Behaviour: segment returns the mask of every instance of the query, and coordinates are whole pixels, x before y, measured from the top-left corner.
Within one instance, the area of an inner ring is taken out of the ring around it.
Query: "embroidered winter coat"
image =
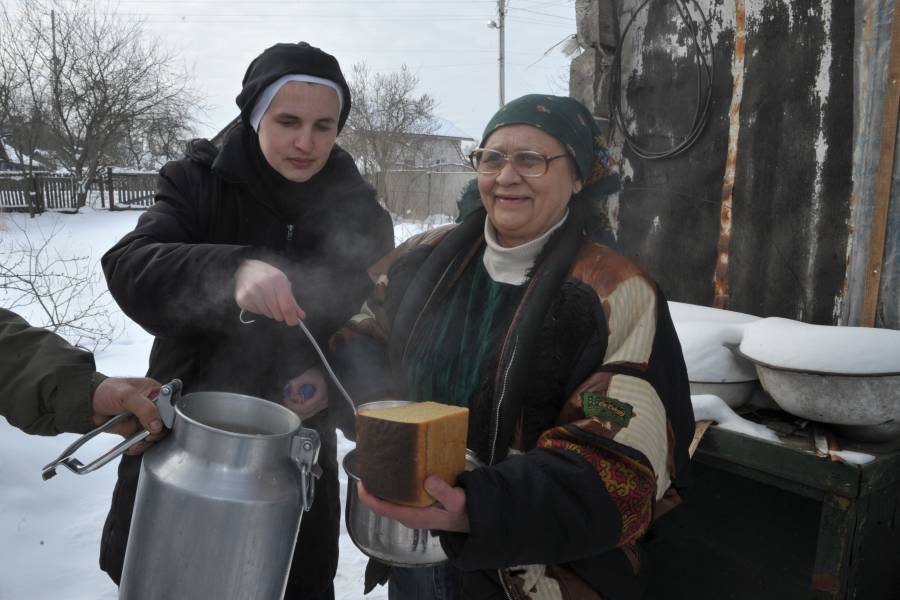
[[[440,532],[442,544],[453,565],[462,572],[462,598],[564,599],[639,598],[639,559],[635,549],[657,512],[673,504],[689,482],[688,448],[694,426],[685,365],[664,296],[650,277],[626,258],[586,237],[574,217],[553,234],[536,263],[492,366],[486,393],[492,409],[487,420],[470,411],[469,443],[488,466],[463,474],[457,482],[466,492],[471,529],[467,534]],[[354,399],[361,402],[403,394],[409,349],[422,342],[417,335],[422,316],[441,307],[442,290],[452,286],[456,267],[472,268],[462,257],[480,257],[485,215],[483,209],[466,218],[460,225],[425,233],[402,245],[370,270],[377,286],[363,310],[331,340]]]

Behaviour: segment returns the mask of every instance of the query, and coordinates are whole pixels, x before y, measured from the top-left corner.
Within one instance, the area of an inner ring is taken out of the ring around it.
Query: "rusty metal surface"
[[[717,248],[718,254],[714,282],[715,293],[713,305],[717,308],[726,308],[728,304],[728,287],[727,282],[729,259],[731,248],[732,214],[738,143],[741,123],[740,119],[741,105],[743,94],[745,67],[746,33],[746,8],[743,0],[735,0],[734,34],[734,46],[732,66],[732,97],[728,116],[729,126],[728,148],[725,166],[720,213],[720,230]]]
[[[851,188],[852,122],[852,72],[853,30],[841,25],[853,22],[853,3],[805,2],[767,2],[748,27],[747,71],[742,110],[742,135],[738,153],[730,281],[733,309],[763,316],[782,316],[814,323],[834,323],[834,305],[843,285]]]
[[[714,274],[717,263],[721,197],[728,142],[728,114],[732,88],[731,66],[734,36],[730,33],[714,36],[713,59],[716,66],[709,119],[705,131],[690,150],[673,158],[661,161],[645,161],[627,152],[622,156],[623,190],[614,201],[613,209],[620,248],[654,275],[670,298],[710,306],[714,298]],[[672,2],[651,2],[637,21],[623,46],[622,67],[623,105],[631,114],[642,142],[654,148],[672,147],[688,131],[697,99],[697,76],[691,53],[673,48],[674,43],[684,50],[690,45]],[[709,7],[717,28],[731,27],[732,18],[723,13],[723,7],[703,1],[701,5]],[[620,16],[621,30],[640,2],[624,0]],[[613,136],[614,151],[621,152],[621,136]]]
[[[716,0],[698,2],[712,18],[716,71],[710,120],[698,143],[683,156],[663,161],[648,161],[623,153],[624,188],[618,199],[618,240],[623,251],[648,269],[660,282],[670,299],[713,305],[718,284],[727,308],[764,316],[781,316],[816,323],[834,323],[845,283],[852,184],[853,98],[854,3],[811,0],[746,0],[746,46],[744,56],[744,77],[733,185],[726,179],[733,79],[731,69],[735,45],[735,3]],[[623,96],[635,116],[636,132],[651,144],[677,140],[690,120],[696,96],[696,76],[689,53],[674,51],[689,44],[670,3],[651,3],[645,17],[637,20],[637,34],[623,46]],[[619,22],[624,25],[639,2],[624,0]],[[722,206],[730,186],[731,207]],[[728,222],[731,227],[729,244],[725,243]]]
[[[861,0],[855,3],[854,112],[853,195],[856,201],[848,227],[849,245],[845,292],[838,307],[841,323],[856,325],[860,323],[865,287],[869,243],[872,233],[872,218],[880,151],[885,82],[888,68],[893,8],[893,0]],[[880,302],[876,311],[876,326],[900,329],[900,197],[900,156],[895,155],[892,195],[887,227],[881,279]]]

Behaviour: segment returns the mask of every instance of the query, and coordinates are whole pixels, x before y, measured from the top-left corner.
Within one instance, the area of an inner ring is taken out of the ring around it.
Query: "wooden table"
[[[658,521],[645,544],[649,599],[812,599],[900,600],[900,443],[845,447],[875,455],[877,459],[865,465],[851,465],[816,456],[808,429],[784,435],[780,444],[754,438],[712,426],[694,454],[693,488],[684,505]]]

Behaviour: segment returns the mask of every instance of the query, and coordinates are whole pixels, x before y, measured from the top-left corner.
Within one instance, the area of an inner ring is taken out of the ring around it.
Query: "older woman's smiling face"
[[[566,211],[571,196],[581,190],[581,183],[575,176],[570,159],[562,158],[550,162],[546,173],[539,177],[521,177],[508,161],[499,173],[490,175],[478,174],[478,185],[483,204],[501,245],[507,247],[517,246],[538,238],[561,220]],[[535,151],[548,157],[566,153],[558,139],[531,125],[511,125],[498,128],[486,140],[484,147],[510,155],[515,152],[525,150]]]

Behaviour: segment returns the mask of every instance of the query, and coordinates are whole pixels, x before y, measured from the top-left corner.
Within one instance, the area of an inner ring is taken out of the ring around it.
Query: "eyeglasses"
[[[556,159],[569,156],[567,153],[554,156],[546,156],[538,152],[529,150],[517,151],[509,155],[496,150],[481,148],[477,148],[468,156],[472,166],[480,175],[497,175],[509,161],[513,168],[520,176],[530,178],[541,177],[547,172],[550,162]]]

